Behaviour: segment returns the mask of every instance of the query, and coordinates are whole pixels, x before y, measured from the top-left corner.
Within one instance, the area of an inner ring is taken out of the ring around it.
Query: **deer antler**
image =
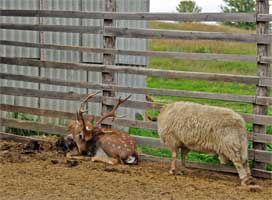
[[[86,104],[88,101],[90,99],[97,95],[97,94],[101,92],[102,91],[97,91],[99,92],[92,93],[90,94],[86,97],[85,98],[82,102],[80,106],[79,112],[77,112],[77,118],[78,118],[82,121],[83,127],[83,132],[85,133],[87,131],[86,126],[83,115],[87,110],[85,109],[86,105]]]
[[[122,98],[120,96],[118,102],[113,108],[112,111],[111,111],[107,113],[106,113],[100,117],[96,123],[97,126],[101,124],[105,119],[110,117],[114,118],[112,120],[113,122],[116,117],[120,118],[125,116],[127,115],[121,116],[116,116],[116,113],[115,113],[118,107],[123,103],[128,100],[131,96],[130,94],[129,96],[124,99],[120,99]]]

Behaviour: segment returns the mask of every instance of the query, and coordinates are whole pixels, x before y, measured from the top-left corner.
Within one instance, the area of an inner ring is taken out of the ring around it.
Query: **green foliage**
[[[157,131],[149,130],[142,129],[138,128],[131,128],[133,127],[129,128],[129,134],[134,135],[149,137],[159,138],[157,137],[159,137]],[[135,117],[137,121],[138,120],[141,121],[145,118],[139,113],[136,113]]]
[[[203,154],[194,152],[189,152],[186,157],[186,160],[191,160],[189,161],[195,162],[206,163],[219,164],[219,160],[218,160],[217,156],[212,156],[207,154]],[[168,149],[162,149],[149,147],[140,145],[139,147],[138,145],[138,151],[142,153],[160,157],[169,158],[171,158],[171,151]],[[181,155],[179,152],[178,157],[179,161],[181,159]]]
[[[197,5],[195,1],[191,0],[182,0],[176,8],[177,11],[183,13],[183,12],[196,13],[200,13],[202,10],[202,8],[198,6]]]
[[[135,119],[141,121],[145,118],[139,113],[136,113],[135,115]]]
[[[256,8],[256,1],[254,0],[224,0],[225,4],[226,4],[225,6],[221,6],[221,8],[224,13],[254,13]],[[224,24],[226,25],[238,27],[245,29],[255,29],[256,27],[256,23],[252,22],[225,22]]]
[[[14,133],[14,134],[26,136],[41,135],[47,135],[46,133],[34,131],[28,130],[17,128],[12,128],[8,127],[6,131],[10,133]],[[37,122],[41,120],[40,119],[39,117],[35,117],[31,115],[24,114],[16,112],[10,112],[9,114],[8,112],[8,117],[11,118],[21,120]]]
[[[193,52],[194,53],[210,53],[208,48],[206,47],[198,47],[200,48],[196,48]]]
[[[268,171],[272,171],[272,164],[267,164],[267,169]]]

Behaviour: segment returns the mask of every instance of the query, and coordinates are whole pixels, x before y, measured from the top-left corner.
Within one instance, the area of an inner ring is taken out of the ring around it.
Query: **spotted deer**
[[[67,128],[72,135],[72,137],[76,144],[77,148],[74,149],[67,154],[67,157],[71,158],[80,159],[84,159],[81,155],[87,154],[90,156],[92,161],[103,162],[112,165],[120,163],[129,164],[137,164],[138,160],[138,156],[136,150],[136,146],[134,141],[132,137],[127,133],[116,129],[108,128],[102,128],[101,124],[106,118],[112,117],[112,121],[117,118],[116,111],[119,106],[130,98],[130,96],[124,99],[119,98],[118,103],[113,107],[112,111],[106,113],[99,118],[94,125],[94,118],[90,116],[87,120],[83,115],[86,111],[85,107],[88,101],[95,96],[100,92],[96,92],[88,95],[83,101],[77,114],[77,120],[71,121]]]

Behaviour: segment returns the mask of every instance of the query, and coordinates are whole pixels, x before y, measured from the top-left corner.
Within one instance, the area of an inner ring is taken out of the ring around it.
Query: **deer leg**
[[[171,168],[169,172],[172,176],[173,175],[176,173],[176,161],[179,148],[177,147],[176,147],[172,149],[172,155]]]
[[[75,148],[71,151],[69,151],[66,155],[67,158],[72,158],[74,156],[80,156],[80,154],[77,148]]]
[[[92,158],[80,155],[80,153],[76,150],[78,149],[76,149],[72,150],[72,151],[67,153],[66,156],[68,159],[72,159],[81,160],[88,161]]]
[[[118,159],[113,158],[109,158],[97,156],[94,157],[93,156],[91,160],[94,162],[100,162],[112,165],[115,165],[119,163]]]
[[[90,160],[90,158],[85,156],[82,156],[77,149],[78,148],[74,148],[74,149],[66,154],[66,157],[69,159],[83,160],[88,161]]]

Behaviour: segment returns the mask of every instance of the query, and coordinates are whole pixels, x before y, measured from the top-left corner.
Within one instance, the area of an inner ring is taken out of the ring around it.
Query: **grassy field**
[[[249,55],[256,55],[256,44],[241,43],[235,42],[208,41],[176,40],[163,40],[155,39],[150,41],[150,50],[155,51],[189,52],[196,53],[215,53],[226,54]],[[203,72],[228,74],[247,75],[257,75],[257,67],[255,63],[243,62],[208,61],[196,61],[179,59],[157,58],[150,58],[149,68],[184,71]],[[255,85],[231,83],[215,82],[190,80],[174,79],[170,79],[155,77],[148,77],[147,82],[147,86],[150,88],[159,88],[174,89],[196,91],[234,94],[241,95],[255,95],[256,89]],[[179,24],[160,22],[150,22],[150,28],[201,31],[209,31],[224,32],[253,33],[255,32],[219,25],[213,25],[194,23],[177,23]],[[206,104],[232,108],[233,109],[238,112],[249,113],[253,112],[252,104],[232,102],[212,100],[162,96],[152,96],[157,102],[168,103],[181,100],[197,102],[202,104]],[[191,153],[186,157],[189,160],[201,162],[218,163],[217,158],[203,154]],[[145,147],[139,147],[142,152],[154,155],[169,157],[171,153],[167,150],[157,149]],[[131,128],[129,133],[137,135],[153,137],[158,137],[157,131],[149,131],[141,129]],[[272,127],[268,126],[267,132],[272,135]],[[247,129],[252,131],[252,124],[247,124]],[[272,145],[267,145],[267,150],[272,151]],[[149,111],[154,115],[158,115],[159,113],[155,111]],[[269,115],[272,115],[272,109],[270,106],[269,111]],[[267,169],[272,170],[272,165],[269,165]],[[248,145],[252,148],[252,142]],[[142,118],[138,115],[138,119]]]

